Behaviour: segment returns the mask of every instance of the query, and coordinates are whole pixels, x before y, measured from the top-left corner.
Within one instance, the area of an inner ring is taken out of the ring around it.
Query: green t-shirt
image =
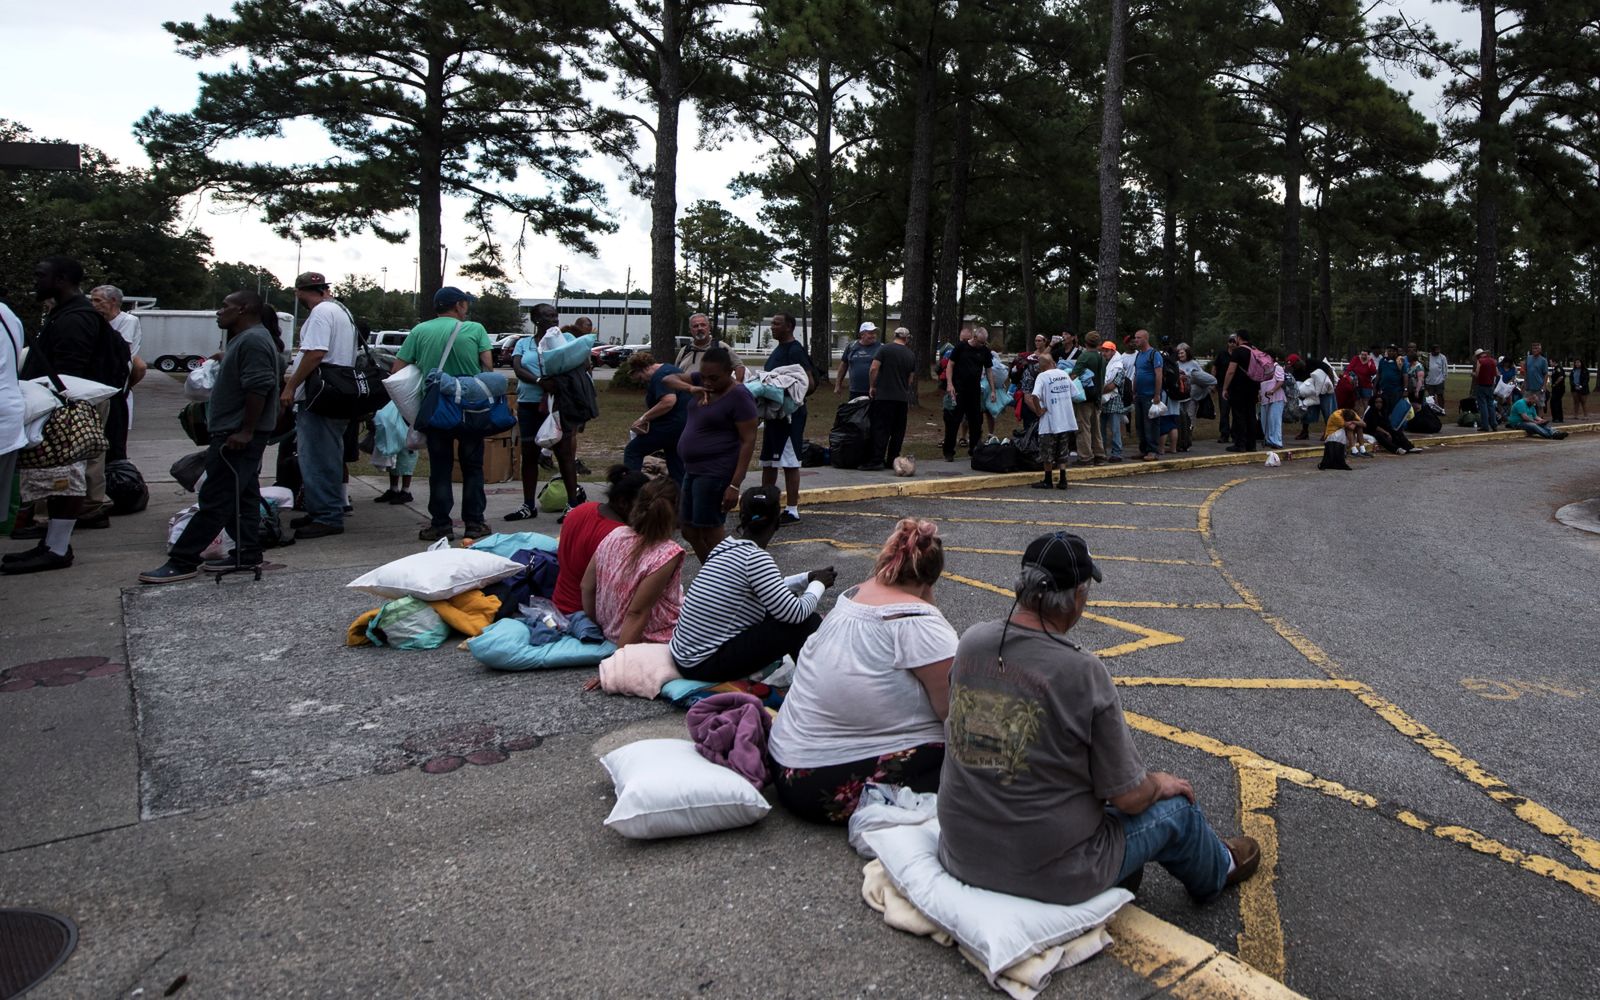
[[[439,360],[457,320],[447,317],[439,317],[414,326],[396,356],[401,361],[416,365],[426,372],[440,366]],[[480,353],[490,351],[492,345],[486,329],[478,322],[464,321],[461,326],[451,351],[451,355],[442,366],[445,373],[454,376],[471,376],[479,374],[482,370],[479,359]]]

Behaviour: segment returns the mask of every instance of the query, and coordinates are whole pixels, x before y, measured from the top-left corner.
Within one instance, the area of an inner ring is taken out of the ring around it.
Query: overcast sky
[[[7,42],[0,69],[0,116],[19,121],[38,135],[95,145],[126,164],[146,165],[148,161],[132,134],[132,124],[154,106],[172,112],[191,109],[199,90],[198,71],[218,68],[221,63],[198,63],[181,56],[160,24],[169,20],[198,20],[208,13],[226,14],[229,0],[80,0],[66,5],[5,3],[0,14],[0,34]],[[563,283],[570,288],[621,288],[631,266],[633,286],[648,285],[649,205],[629,194],[614,164],[597,155],[592,171],[610,182],[609,212],[619,232],[596,235],[597,258],[576,254],[550,241],[532,239],[524,256],[523,273],[512,275],[512,289],[522,295],[552,295],[558,264],[569,267]],[[726,189],[730,178],[755,164],[763,148],[751,141],[737,141],[712,152],[694,149],[697,125],[692,106],[686,103],[682,123],[678,198],[680,210],[702,197],[721,201],[732,211],[755,224],[758,198],[732,200]],[[296,246],[279,238],[253,215],[195,203],[184,221],[211,236],[216,259],[264,266],[286,281],[296,273]],[[386,267],[389,288],[413,288],[414,243],[396,246],[371,237],[304,244],[300,270],[320,269],[336,281],[352,273],[379,279]],[[1397,0],[1397,6],[1412,18],[1430,21],[1441,35],[1476,42],[1476,15],[1452,3]],[[300,122],[275,146],[274,160],[305,160],[333,150],[315,126]],[[456,275],[454,266],[465,261],[469,229],[461,220],[462,205],[446,202],[443,225],[449,259],[447,282],[476,285]],[[1430,117],[1437,116],[1439,83],[1402,76],[1389,80],[1398,90],[1415,92],[1414,106]],[[642,156],[649,158],[649,135],[641,135]],[[772,275],[776,284],[793,287],[788,276]]]

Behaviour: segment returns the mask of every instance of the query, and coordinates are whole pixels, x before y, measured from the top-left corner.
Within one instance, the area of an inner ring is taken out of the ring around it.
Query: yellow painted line
[[[938,522],[945,523],[991,524],[1002,525],[1024,525],[1086,529],[1103,529],[1176,533],[1195,533],[1198,529],[1182,527],[1152,527],[1135,525],[1065,522],[1022,519],[1007,519],[940,517]],[[808,513],[808,517],[860,517],[899,520],[905,515],[869,512],[813,511]]]
[[[1034,505],[1045,504],[1068,505],[1124,506],[1193,509],[1198,508],[1198,504],[1151,501],[1037,499],[1023,498],[987,497],[978,502],[986,503],[1008,503]],[[938,495],[930,499],[958,501],[969,503],[974,502],[972,497],[956,495]]]
[[[1233,678],[1121,676],[1112,678],[1117,685],[1125,687],[1168,686],[1202,688],[1259,690],[1350,690],[1354,687],[1359,686],[1359,682],[1317,678]]]
[[[1238,956],[1243,961],[1277,980],[1282,980],[1286,969],[1285,945],[1275,886],[1278,851],[1277,825],[1271,811],[1275,808],[1279,782],[1276,774],[1259,768],[1236,766],[1240,791],[1239,825],[1244,835],[1254,838],[1260,846],[1261,856],[1259,869],[1253,877],[1241,883],[1239,902],[1242,930],[1237,938]]]
[[[1184,642],[1183,637],[1118,619],[1085,612],[1083,618],[1136,634],[1137,639],[1107,648],[1094,651],[1097,656],[1103,659],[1124,655],[1146,649]],[[1006,598],[1015,598],[1013,591],[983,581],[946,571],[944,578],[967,586],[997,594]]]
[[[1103,489],[1138,490],[1142,491],[1153,490],[1190,492],[1209,493],[1211,488],[1207,487],[1191,487],[1166,485],[1128,484],[1121,484],[1091,482],[1082,484],[1086,488]]]
[[[1148,982],[1163,995],[1188,1000],[1304,1000],[1301,995],[1229,954],[1133,905],[1124,906],[1109,923],[1107,928],[1114,939],[1113,957]]]
[[[1219,610],[1255,610],[1251,605],[1244,603],[1231,603],[1209,602],[1181,603],[1150,601],[1092,600],[1087,603],[1093,607],[1101,607],[1131,609]]]
[[[1557,840],[1591,869],[1600,869],[1600,840],[1587,836],[1554,811],[1515,792],[1509,785],[1447,740],[1366,685],[1350,689],[1361,702],[1392,727],[1479,788],[1488,798],[1506,807],[1528,826]],[[1260,601],[1243,583],[1219,566],[1219,570],[1238,595],[1260,613],[1261,618],[1305,658],[1333,679],[1348,679],[1338,664],[1319,646],[1279,616],[1266,611]],[[1245,480],[1234,480],[1215,489],[1200,506],[1199,528],[1209,553],[1221,564],[1210,533],[1210,512],[1216,501],[1229,489]]]
[[[1568,886],[1600,903],[1600,874],[1574,868],[1552,858],[1521,851],[1465,827],[1450,825],[1436,825],[1410,811],[1380,802],[1375,796],[1349,788],[1337,782],[1320,778],[1302,769],[1263,757],[1249,749],[1224,743],[1206,735],[1185,730],[1126,710],[1124,714],[1130,727],[1228,761],[1236,767],[1268,770],[1281,780],[1378,813],[1414,829],[1457,844]]]
[[[1096,561],[1128,562],[1175,566],[1212,567],[1211,562],[1128,556],[1107,555],[1096,553],[1094,557]],[[776,540],[770,546],[798,545],[812,543],[822,543],[844,550],[856,550],[875,549],[879,546],[862,543],[848,542],[825,537]],[[956,546],[945,546],[945,552],[1021,557],[1023,550],[979,548]]]

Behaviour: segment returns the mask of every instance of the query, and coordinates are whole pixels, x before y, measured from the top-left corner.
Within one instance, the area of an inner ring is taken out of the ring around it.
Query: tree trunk
[[[956,335],[961,324],[962,292],[958,287],[958,276],[961,272],[961,245],[971,157],[971,96],[963,93],[957,102],[954,118],[954,143],[950,165],[949,198],[945,219],[939,258],[933,338],[935,346]],[[965,59],[958,61],[957,78],[965,80]]]
[[[1081,329],[1081,299],[1082,281],[1076,265],[1069,265],[1067,275],[1067,310],[1066,323],[1067,329],[1075,332]],[[1031,350],[1032,346],[1031,341],[1023,346],[1026,350]]]
[[[1332,310],[1333,306],[1331,282],[1331,248],[1325,220],[1317,229],[1318,257],[1318,289],[1319,311],[1316,338],[1316,351],[1318,359],[1328,357],[1332,347]]]
[[[1298,108],[1293,107],[1286,113],[1283,174],[1285,197],[1280,252],[1279,342],[1290,352],[1300,351],[1301,317],[1300,274],[1302,178],[1303,168],[1302,120]]]
[[[1500,119],[1500,83],[1498,78],[1496,19],[1498,5],[1492,0],[1480,0],[1480,46],[1478,140],[1478,161],[1476,173],[1475,210],[1476,246],[1473,282],[1472,333],[1475,345],[1488,347],[1498,356],[1505,346],[1498,326],[1497,292],[1498,238],[1498,188],[1499,150],[1497,132]]]
[[[864,320],[864,277],[859,270],[856,274],[855,305],[855,328],[858,332]]]
[[[1024,297],[1024,332],[1023,349],[1031,348],[1036,329],[1037,297],[1033,273],[1034,268],[1029,227],[1023,226],[1021,235],[1019,260]]]
[[[676,177],[682,80],[680,24],[680,0],[662,0],[660,46],[656,53],[658,64],[658,83],[652,94],[657,106],[656,144],[651,202],[651,350],[655,357],[664,359],[674,357],[678,327],[676,288]]]
[[[1186,225],[1186,244],[1184,252],[1183,301],[1183,319],[1182,332],[1184,340],[1190,341],[1195,332],[1196,277],[1198,252],[1192,245],[1188,245],[1187,238],[1193,231]]]
[[[933,49],[931,25],[929,37],[916,70],[915,85],[915,109],[904,249],[902,317],[905,325],[911,330],[918,371],[928,373],[936,351],[930,320],[929,295],[930,210],[935,132],[935,108],[938,66]]]
[[[1177,298],[1177,218],[1174,204],[1176,183],[1173,175],[1168,174],[1165,179],[1163,194],[1163,217],[1161,316],[1161,334],[1171,339],[1172,344],[1178,343],[1176,318]]]
[[[1120,173],[1120,150],[1123,128],[1123,90],[1128,12],[1128,0],[1112,0],[1112,12],[1103,101],[1102,133],[1099,152],[1099,193],[1101,222],[1096,309],[1096,326],[1102,336],[1117,336],[1117,290],[1119,273],[1122,200]]]
[[[801,268],[800,277],[800,310],[802,318],[807,315],[807,272]],[[798,334],[807,348],[809,354],[814,358],[816,354],[810,325],[808,323],[805,329]]]
[[[433,297],[443,284],[442,237],[442,171],[441,166],[445,55],[429,55],[425,91],[424,121],[419,133],[420,173],[418,183],[419,293],[417,297],[419,319],[433,318]]]
[[[831,150],[833,99],[831,80],[831,63],[825,55],[819,58],[817,72],[817,115],[813,137],[815,173],[811,223],[813,304],[812,326],[815,331],[808,346],[813,364],[822,372],[831,368],[831,272],[833,260],[831,234],[831,218],[833,183],[833,167]]]

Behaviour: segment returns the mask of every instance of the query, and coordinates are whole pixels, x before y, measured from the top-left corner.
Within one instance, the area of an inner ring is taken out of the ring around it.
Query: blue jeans
[[[1269,446],[1283,448],[1282,428],[1285,402],[1280,400],[1276,402],[1262,403],[1262,412],[1263,436]]]
[[[1212,829],[1198,806],[1179,796],[1157,802],[1140,814],[1131,816],[1109,806],[1107,812],[1122,823],[1126,844],[1124,861],[1113,884],[1120,883],[1148,863],[1158,863],[1183,884],[1193,899],[1203,902],[1221,893],[1232,858],[1229,851]]]
[[[1136,395],[1134,405],[1134,420],[1141,455],[1156,454],[1159,437],[1158,420],[1152,420],[1147,414],[1154,401],[1154,397]]]
[[[1319,397],[1321,411],[1324,423],[1329,419],[1336,409],[1336,395],[1331,394],[1324,394]]]
[[[1101,427],[1101,437],[1105,445],[1108,457],[1113,457],[1119,459],[1123,457],[1122,431],[1123,421],[1123,412],[1111,412],[1102,407],[1099,416]]]
[[[1522,429],[1529,436],[1538,436],[1546,438],[1550,438],[1554,437],[1554,431],[1548,426],[1528,421],[1526,421],[1512,429]]]
[[[684,466],[678,454],[677,445],[683,429],[683,423],[674,421],[669,423],[653,422],[649,432],[633,437],[625,446],[622,459],[624,467],[636,471],[642,469],[644,458],[659,450],[663,451],[669,476],[681,487],[684,476]]]
[[[321,416],[301,406],[296,417],[297,461],[301,472],[306,512],[316,523],[342,528],[343,512],[344,441],[348,421]]]
[[[1478,407],[1480,430],[1493,430],[1496,426],[1496,402],[1494,392],[1494,386],[1475,385],[1475,396]]]
[[[486,507],[483,464],[484,436],[475,433],[428,430],[426,434],[428,455],[430,460],[428,509],[433,527],[445,530],[451,529],[454,502],[452,480],[454,462],[458,456],[462,470],[462,511],[464,524],[483,523]],[[536,456],[529,456],[528,460],[538,461]]]

